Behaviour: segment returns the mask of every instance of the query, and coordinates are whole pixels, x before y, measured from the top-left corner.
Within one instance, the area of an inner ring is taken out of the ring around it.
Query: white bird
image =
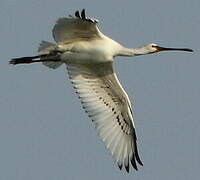
[[[42,41],[38,50],[38,56],[15,58],[10,61],[10,64],[16,64],[42,62],[42,63],[50,68],[56,69],[57,68],[64,63],[67,67],[69,77],[76,92],[79,96],[83,107],[91,119],[94,123],[100,137],[103,141],[121,170],[124,165],[127,172],[129,172],[129,162],[137,171],[137,163],[143,165],[140,159],[137,147],[137,143],[132,107],[128,96],[122,87],[113,69],[113,59],[117,56],[135,56],[149,54],[164,51],[174,50],[181,51],[187,51],[192,52],[192,49],[176,48],[165,48],[153,43],[139,48],[126,48],[117,42],[104,35],[97,27],[98,20],[91,18],[87,18],[85,14],[84,8],[79,14],[79,10],[75,12],[75,17],[71,16],[64,18],[59,18],[53,29],[53,37],[57,44]]]

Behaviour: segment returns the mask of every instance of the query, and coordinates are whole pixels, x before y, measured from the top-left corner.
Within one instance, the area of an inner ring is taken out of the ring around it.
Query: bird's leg
[[[49,61],[53,62],[51,61],[55,62],[59,62],[60,60],[59,56],[61,52],[59,51],[52,51],[51,53],[42,55],[35,56],[25,57],[16,58],[10,59],[12,60],[8,63],[11,64],[15,65],[18,64],[28,64],[38,62],[49,62]]]
[[[61,59],[56,59],[55,55],[54,57],[50,57],[47,59],[37,59],[42,57],[40,56],[31,56],[33,57],[28,57],[14,58],[8,63],[10,64],[14,64],[12,65],[21,64],[28,64],[38,62],[50,62],[48,61],[59,62],[60,60]]]
[[[41,57],[37,56],[33,56],[31,57],[27,57],[15,58],[11,59],[11,61],[9,63],[14,65],[19,64],[25,64],[37,62],[40,60],[34,60]]]

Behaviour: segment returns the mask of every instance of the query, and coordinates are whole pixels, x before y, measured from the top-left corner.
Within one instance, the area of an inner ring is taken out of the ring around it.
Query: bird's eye
[[[158,47],[156,45],[152,45],[152,48]]]

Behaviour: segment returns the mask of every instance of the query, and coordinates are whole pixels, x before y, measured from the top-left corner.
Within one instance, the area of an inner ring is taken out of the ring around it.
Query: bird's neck
[[[137,48],[128,48],[122,47],[119,52],[118,55],[119,56],[136,56],[148,54],[147,50],[143,47]]]

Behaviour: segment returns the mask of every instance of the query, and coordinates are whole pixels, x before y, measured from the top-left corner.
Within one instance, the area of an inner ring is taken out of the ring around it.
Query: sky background
[[[200,80],[200,47],[199,43],[200,25],[200,0],[168,0],[164,1],[158,0],[128,0],[124,1],[108,0],[95,1],[89,0],[0,0],[0,47],[1,51],[0,60],[0,141],[0,180],[86,180],[91,179],[100,180],[104,179],[166,180],[191,180],[199,180],[200,162]],[[132,103],[134,103],[135,121],[138,139],[138,146],[144,166],[139,168],[138,172],[132,169],[128,175],[124,170],[120,171],[98,136],[92,123],[82,109],[69,81],[64,66],[56,70],[49,69],[39,64],[13,66],[8,64],[9,60],[14,57],[35,55],[39,44],[41,40],[53,41],[51,31],[57,19],[74,13],[75,9],[80,11],[84,7],[87,14],[100,20],[99,27],[102,32],[128,47],[136,47],[153,42],[166,47],[185,47],[195,49],[194,53],[163,52],[158,54],[131,58],[117,58],[114,64],[119,78],[123,86],[128,93]]]

